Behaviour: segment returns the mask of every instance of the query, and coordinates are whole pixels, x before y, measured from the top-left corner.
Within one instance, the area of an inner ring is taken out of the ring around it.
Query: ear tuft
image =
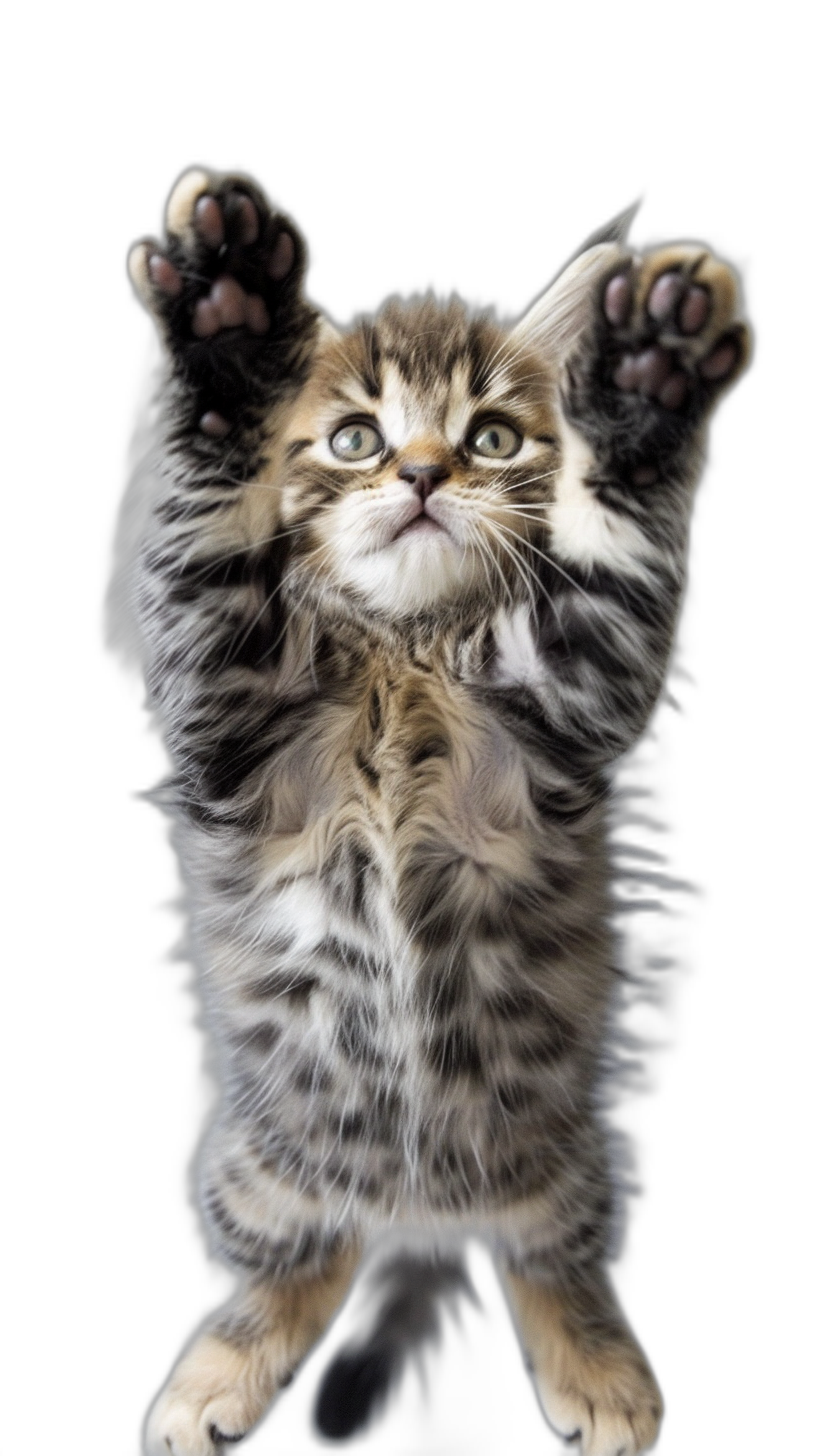
[[[592,318],[596,288],[604,276],[627,257],[624,245],[630,226],[641,204],[638,200],[587,239],[545,292],[536,301],[516,325],[511,336],[518,344],[532,345],[557,360],[563,360],[569,355]]]
[[[571,262],[583,253],[600,244],[622,244],[626,241],[632,223],[641,205],[642,198],[637,200],[603,226],[590,235],[569,261]]]

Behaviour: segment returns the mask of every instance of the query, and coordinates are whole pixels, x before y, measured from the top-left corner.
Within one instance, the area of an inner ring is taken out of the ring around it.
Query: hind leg
[[[359,1260],[358,1248],[345,1246],[334,1252],[317,1272],[294,1270],[282,1277],[256,1277],[247,1282],[227,1307],[214,1316],[179,1362],[149,1415],[146,1432],[147,1456],[214,1456],[224,1444],[237,1442],[256,1424],[279,1389],[290,1380],[295,1370],[322,1333],[347,1292]]]
[[[178,1363],[150,1413],[146,1433],[147,1456],[212,1456],[225,1443],[237,1441],[251,1429],[324,1331],[349,1289],[361,1255],[358,1235],[318,1198],[298,1189],[294,1180],[282,1175],[273,1160],[263,1159],[245,1127],[226,1117],[212,1129],[202,1158],[200,1200],[215,1255],[239,1272],[240,1283],[234,1297],[206,1323]]]
[[[543,1409],[552,1427],[567,1440],[578,1443],[582,1456],[634,1456],[650,1448],[657,1439],[662,1415],[662,1398],[648,1362],[627,1324],[602,1265],[596,1265],[550,1277],[513,1272],[505,1274],[506,1289]]]
[[[651,1369],[622,1312],[606,1270],[615,1229],[616,1200],[608,1169],[609,1156],[603,1131],[591,1122],[567,1145],[563,1170],[543,1193],[511,1208],[496,1222],[493,1241],[499,1272],[544,1413],[552,1427],[585,1456],[635,1456],[652,1447],[659,1434],[663,1401]]]

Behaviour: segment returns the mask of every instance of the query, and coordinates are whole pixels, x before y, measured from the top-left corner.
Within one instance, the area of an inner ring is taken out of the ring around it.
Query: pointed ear
[[[548,288],[534,302],[512,330],[510,341],[520,345],[532,346],[557,358],[564,358],[591,320],[596,287],[605,274],[612,271],[617,260],[623,261],[628,255],[623,246],[630,226],[639,206],[637,202],[591,236]]]

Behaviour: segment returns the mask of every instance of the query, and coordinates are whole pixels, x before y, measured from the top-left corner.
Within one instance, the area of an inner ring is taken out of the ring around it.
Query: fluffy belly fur
[[[437,666],[420,672],[397,660],[386,675],[371,671],[336,698],[293,704],[294,733],[281,714],[282,745],[263,771],[261,824],[256,833],[197,831],[193,839],[195,915],[209,1023],[222,1051],[227,1116],[247,1125],[260,1164],[327,1198],[360,1197],[389,1215],[409,1207],[476,1209],[548,1187],[575,1158],[595,1086],[594,1063],[602,1035],[610,976],[602,797],[583,793],[492,718],[473,687],[449,683]]]

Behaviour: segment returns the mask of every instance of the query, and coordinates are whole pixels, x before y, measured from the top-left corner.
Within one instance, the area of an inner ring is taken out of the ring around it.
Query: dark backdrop
[[[145,730],[139,707],[101,651],[101,599],[131,420],[149,343],[149,325],[129,294],[124,262],[131,239],[159,228],[163,200],[178,171],[195,162],[252,171],[300,223],[312,250],[309,292],[340,321],[377,306],[385,295],[434,288],[517,315],[587,235],[639,197],[644,201],[633,230],[638,244],[679,237],[708,240],[740,265],[759,334],[757,362],[715,422],[710,463],[695,513],[689,596],[682,631],[681,713],[663,716],[661,746],[647,769],[671,825],[673,864],[703,891],[671,930],[687,969],[674,983],[667,1049],[654,1069],[654,1095],[628,1115],[640,1143],[646,1195],[635,1210],[618,1286],[667,1396],[662,1455],[740,1450],[769,1426],[755,1393],[766,1378],[759,1312],[777,1275],[764,1241],[775,1204],[767,1173],[775,1158],[774,1057],[780,1057],[781,1009],[772,993],[778,961],[774,928],[784,892],[774,796],[764,789],[766,760],[777,749],[778,631],[767,610],[777,590],[774,544],[766,526],[776,487],[770,405],[780,384],[772,364],[774,239],[765,205],[775,176],[758,126],[717,141],[668,115],[646,136],[641,113],[601,106],[589,131],[574,108],[507,99],[479,111],[425,84],[354,103],[329,92],[310,137],[300,132],[293,89],[254,102],[246,115],[211,89],[202,108],[163,112],[157,70],[150,86],[105,90],[102,109],[89,107],[73,141],[71,243],[64,279],[78,329],[61,325],[60,369],[83,459],[62,495],[56,545],[64,578],[55,640],[69,708],[53,725],[66,750],[69,838],[60,855],[70,899],[71,972],[66,1031],[73,1070],[66,1094],[81,1109],[69,1159],[82,1232],[76,1243],[77,1298],[97,1331],[93,1358],[117,1436],[109,1448],[134,1456],[142,1414],[196,1320],[224,1290],[205,1262],[185,1199],[185,1173],[200,1119],[199,1051],[181,967],[167,962],[178,935],[175,870],[158,816],[137,796],[162,773],[162,755]],[[539,1421],[487,1263],[475,1260],[489,1318],[471,1319],[440,1368],[430,1415],[409,1400],[373,1452],[487,1452],[555,1449]],[[307,1380],[292,1391],[250,1448],[259,1453],[312,1451],[301,1423]],[[99,215],[86,222],[86,178],[97,178]]]

